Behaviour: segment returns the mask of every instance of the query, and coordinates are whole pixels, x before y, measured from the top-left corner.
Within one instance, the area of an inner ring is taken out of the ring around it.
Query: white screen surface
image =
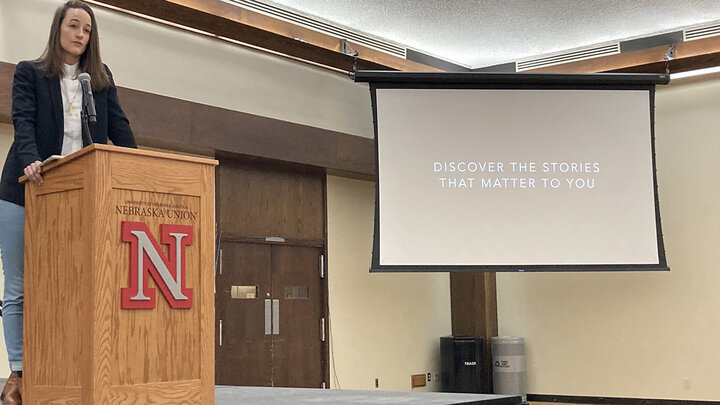
[[[475,266],[646,265],[659,263],[659,256],[650,114],[650,90],[437,89],[377,88],[376,93],[378,168],[378,251],[380,266]]]

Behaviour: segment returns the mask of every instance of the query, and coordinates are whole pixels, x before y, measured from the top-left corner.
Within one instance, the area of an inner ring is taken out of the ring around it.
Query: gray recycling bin
[[[520,337],[505,336],[491,337],[492,360],[493,368],[493,386],[495,394],[514,395],[522,396],[522,401],[527,403],[526,375],[524,339]]]

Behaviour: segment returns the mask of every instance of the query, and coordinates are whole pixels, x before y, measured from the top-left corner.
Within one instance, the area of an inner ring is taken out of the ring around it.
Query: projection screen
[[[417,73],[357,72],[356,81],[370,81],[377,155],[376,212],[372,271],[584,271],[667,270],[660,221],[655,171],[653,121],[654,85],[668,82],[664,75],[421,74]]]

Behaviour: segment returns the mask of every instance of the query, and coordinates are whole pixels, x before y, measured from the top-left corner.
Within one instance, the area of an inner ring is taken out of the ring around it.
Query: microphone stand
[[[85,97],[83,97],[82,109],[81,111],[82,133],[83,147],[93,144],[92,137],[91,139],[91,134],[88,121],[87,108],[87,101]]]
[[[83,147],[87,146],[93,143],[91,138],[87,115],[85,111],[85,110],[84,106],[81,112],[82,129],[82,133]]]

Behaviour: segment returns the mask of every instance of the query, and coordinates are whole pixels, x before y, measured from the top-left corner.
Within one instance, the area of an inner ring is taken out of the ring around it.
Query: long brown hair
[[[91,18],[91,25],[90,36],[85,50],[80,57],[78,71],[81,72],[87,72],[91,77],[91,83],[93,90],[99,90],[109,87],[110,80],[101,59],[99,47],[99,37],[97,23],[92,9],[85,2],[74,0],[70,0],[56,10],[51,27],[48,42],[45,50],[41,57],[36,60],[41,63],[41,67],[47,77],[61,77],[64,75],[63,52],[60,42],[60,33],[61,25],[66,15],[68,9],[81,9],[87,12]]]

